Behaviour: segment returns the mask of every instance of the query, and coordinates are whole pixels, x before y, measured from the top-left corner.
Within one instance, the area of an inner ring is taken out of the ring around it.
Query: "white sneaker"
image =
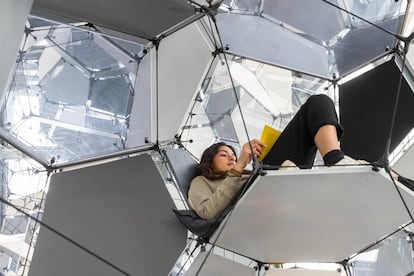
[[[364,160],[356,160],[346,155],[345,154],[344,158],[337,162],[334,166],[350,166],[363,165],[367,165],[370,163]]]
[[[298,167],[297,167],[295,163],[289,160],[285,160],[281,165],[279,169],[280,170],[286,170],[284,171],[291,170],[296,170],[300,168]]]

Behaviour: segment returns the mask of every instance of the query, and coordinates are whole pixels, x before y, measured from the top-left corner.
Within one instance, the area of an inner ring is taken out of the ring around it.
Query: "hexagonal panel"
[[[340,262],[363,250],[410,221],[410,217],[389,177],[384,172],[374,172],[370,166],[341,168],[327,168],[315,170],[285,171],[268,171],[267,175],[259,177],[239,201],[225,224],[225,226],[220,234],[216,244],[226,249],[265,263],[284,262]],[[414,197],[412,191],[410,197]],[[214,235],[211,239],[216,240]]]

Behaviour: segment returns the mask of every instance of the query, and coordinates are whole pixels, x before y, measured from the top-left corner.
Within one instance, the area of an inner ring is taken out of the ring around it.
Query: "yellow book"
[[[257,158],[260,160],[263,160],[270,150],[279,137],[281,133],[281,131],[275,129],[268,125],[265,125],[262,132],[261,139],[266,145],[266,146],[263,150],[261,155]]]

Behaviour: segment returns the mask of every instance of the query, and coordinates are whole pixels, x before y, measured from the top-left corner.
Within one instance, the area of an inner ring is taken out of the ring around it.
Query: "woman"
[[[239,159],[237,158],[234,149],[230,146],[223,143],[216,143],[205,150],[198,166],[198,176],[192,180],[188,194],[188,199],[190,207],[201,217],[207,219],[211,219],[228,205],[234,197],[240,190],[247,179],[249,175],[243,174],[244,169],[251,160],[251,152],[248,144],[243,145]],[[255,154],[260,155],[262,148],[265,145],[259,140],[254,140],[257,144]]]
[[[327,95],[313,95],[301,107],[295,116],[289,123],[269,152],[263,160],[264,164],[279,166],[292,162],[302,168],[311,168],[318,149],[326,166],[353,164],[362,164],[367,162],[354,160],[344,154],[339,147],[339,141],[343,133],[343,129],[339,123],[332,100]],[[235,196],[241,189],[247,178],[244,169],[252,159],[252,148],[254,154],[259,156],[266,145],[258,139],[252,139],[250,148],[249,142],[242,146],[239,159],[232,147],[223,143],[216,143],[205,150],[201,158],[198,168],[198,175],[191,183],[188,196],[190,206],[201,218],[210,219],[216,216],[221,210],[225,209]]]

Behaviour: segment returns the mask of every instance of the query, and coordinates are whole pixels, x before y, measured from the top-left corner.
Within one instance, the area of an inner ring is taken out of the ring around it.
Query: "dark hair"
[[[215,172],[213,169],[213,161],[214,157],[218,154],[220,146],[226,146],[230,148],[233,152],[235,156],[237,156],[235,151],[233,147],[223,142],[219,142],[210,146],[206,149],[204,151],[201,157],[201,159],[199,165],[197,166],[197,170],[196,174],[199,175],[205,176],[206,178],[210,180],[221,179],[225,177],[226,177],[227,172]]]

